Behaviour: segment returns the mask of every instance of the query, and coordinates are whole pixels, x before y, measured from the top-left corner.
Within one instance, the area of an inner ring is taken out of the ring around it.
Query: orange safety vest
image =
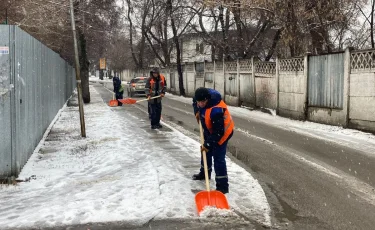
[[[159,87],[159,91],[161,91],[165,86],[165,78],[164,76],[160,74]],[[157,92],[153,92],[155,88],[155,83],[156,83],[153,78],[154,77],[151,77],[150,84],[150,94],[155,93]]]
[[[210,115],[212,110],[212,108],[219,107],[223,109],[224,111],[224,134],[220,140],[219,140],[218,144],[221,145],[225,142],[233,131],[234,127],[234,123],[227,107],[227,106],[222,99],[221,102],[217,105],[210,108],[206,109],[205,114],[205,124],[210,133],[212,134],[212,124]]]

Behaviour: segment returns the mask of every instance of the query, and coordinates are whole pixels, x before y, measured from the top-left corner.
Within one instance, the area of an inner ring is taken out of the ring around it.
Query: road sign
[[[104,58],[100,58],[100,69],[106,69],[106,59]]]

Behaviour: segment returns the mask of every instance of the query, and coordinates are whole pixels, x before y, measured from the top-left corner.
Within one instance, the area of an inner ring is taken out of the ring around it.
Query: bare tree
[[[263,50],[269,50],[264,60],[269,60],[273,55],[276,52],[288,49],[287,53],[278,53],[282,55],[292,56],[304,54],[307,51],[319,54],[320,53],[328,52],[341,47],[345,39],[346,35],[356,21],[357,17],[357,11],[354,6],[357,4],[362,4],[363,0],[345,0],[341,1],[311,0],[304,0],[298,1],[292,0],[278,1],[256,0],[235,0],[231,1],[221,0],[203,0],[199,1],[204,9],[199,13],[199,17],[213,19],[211,24],[216,25],[216,17],[215,13],[218,14],[220,28],[218,32],[223,33],[219,42],[213,42],[218,36],[209,36],[215,29],[202,28],[204,24],[199,22],[200,32],[204,33],[207,40],[224,51],[224,57],[229,52],[235,56],[245,58],[254,55]],[[198,31],[197,26],[193,24],[193,28]],[[228,29],[230,34],[229,39],[227,33]],[[211,10],[211,15],[206,13]]]
[[[361,13],[365,19],[365,24],[369,23],[368,24],[370,28],[369,31],[369,35],[371,44],[371,48],[375,48],[374,33],[374,22],[375,4],[375,0],[372,0],[368,2],[371,3],[370,13],[366,13],[364,9],[364,5],[361,5],[362,2],[357,3],[356,5]],[[361,29],[363,32],[363,28],[367,27],[364,24]],[[365,41],[362,42],[365,43]]]
[[[147,22],[148,16],[152,7],[152,0],[144,0],[136,2],[130,0],[126,0],[125,4],[126,6],[126,18],[128,23],[129,31],[129,39],[132,56],[137,69],[142,69],[146,66],[144,62],[145,58],[146,34]]]
[[[67,2],[61,2],[45,0],[9,0],[8,3],[9,22],[19,26],[27,32],[58,53],[66,60],[73,64],[73,47],[69,14],[69,6]],[[94,0],[75,0],[74,5],[79,43],[82,85],[83,89],[83,99],[85,103],[90,102],[89,85],[88,80],[90,59],[98,59],[101,55],[97,50],[104,50],[108,43],[107,37],[110,37],[111,30],[117,29],[118,12],[115,0],[108,0],[104,1]]]
[[[110,68],[114,70],[115,72],[119,72],[125,69],[135,69],[136,67],[134,62],[133,61],[131,52],[129,52],[130,48],[130,43],[128,37],[124,34],[117,34],[112,38],[110,46],[108,50],[111,55],[109,60],[110,64]]]
[[[153,1],[152,9],[148,23],[148,25],[146,28],[145,35],[151,49],[154,53],[159,63],[164,67],[169,66],[171,62],[171,58],[172,44],[170,41],[169,29],[168,20],[169,16],[166,13],[166,8],[165,4],[161,1]]]

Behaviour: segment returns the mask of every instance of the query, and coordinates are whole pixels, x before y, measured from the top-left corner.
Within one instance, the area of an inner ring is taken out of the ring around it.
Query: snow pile
[[[229,209],[219,209],[215,207],[209,206],[207,206],[201,211],[200,216],[201,218],[205,218],[220,217],[235,217],[237,216],[235,212],[233,210]]]

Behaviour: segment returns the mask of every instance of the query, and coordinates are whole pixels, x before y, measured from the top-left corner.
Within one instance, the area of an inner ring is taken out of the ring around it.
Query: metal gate
[[[308,105],[314,107],[323,107],[328,108],[343,109],[344,85],[344,53],[336,53],[338,54],[333,54],[317,56],[309,56],[308,81],[309,86],[308,89]]]
[[[0,56],[0,176],[9,176],[11,172],[12,166],[12,139],[11,110],[12,109],[11,102],[14,96],[11,92],[12,92],[12,84],[10,72],[10,56],[9,58],[10,41],[9,36],[11,31],[9,26],[0,26],[0,39],[1,43],[0,46],[1,51]]]
[[[0,25],[0,177],[17,176],[20,171],[27,161],[53,119],[72,93],[75,85],[75,81],[73,68],[57,54],[16,26]]]
[[[234,62],[229,62],[225,63],[225,94],[226,96],[230,96],[237,97],[237,86],[238,82],[237,69],[237,62],[236,62],[232,61]]]
[[[236,97],[237,95],[237,83],[238,77],[236,73],[228,73],[230,74],[226,74],[225,83],[225,95],[232,96]]]

